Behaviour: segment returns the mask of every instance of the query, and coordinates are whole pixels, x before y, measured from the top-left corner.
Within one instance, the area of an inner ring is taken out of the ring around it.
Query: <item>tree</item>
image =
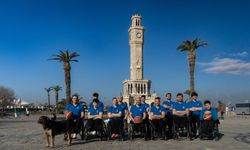
[[[48,101],[48,108],[50,111],[50,91],[54,90],[53,89],[52,87],[48,87],[50,88],[45,88],[46,93],[47,91]]]
[[[190,80],[190,93],[194,92],[195,90],[195,84],[194,75],[196,59],[196,51],[199,47],[203,47],[203,46],[207,45],[207,42],[201,40],[196,38],[195,40],[187,40],[182,43],[182,44],[177,47],[177,50],[181,52],[183,52],[187,51],[188,53],[189,68]]]
[[[66,103],[69,104],[71,100],[71,70],[71,62],[77,62],[79,61],[75,58],[79,56],[81,56],[76,52],[70,53],[67,49],[64,53],[64,51],[60,51],[59,54],[56,54],[52,55],[52,58],[48,60],[56,60],[63,63],[64,69],[65,80],[66,88]]]
[[[14,103],[15,98],[15,94],[14,90],[11,89],[3,86],[0,86],[0,105],[2,109],[2,114],[1,112],[2,116],[1,114],[2,118],[5,110],[5,108],[6,106],[11,105]]]
[[[191,94],[191,92],[188,88],[185,92],[184,90],[184,95],[185,93],[188,97],[187,101],[189,98],[190,100]]]
[[[58,113],[58,107],[59,95],[59,91],[62,90],[62,86],[61,88],[59,85],[55,85],[57,86],[52,87],[54,91],[55,95],[56,105],[56,113]]]

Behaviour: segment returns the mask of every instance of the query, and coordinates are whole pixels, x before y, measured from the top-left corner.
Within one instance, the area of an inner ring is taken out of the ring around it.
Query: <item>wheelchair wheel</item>
[[[84,140],[84,129],[85,131],[84,125],[82,125],[80,133],[81,133],[80,136],[81,136],[81,140]]]
[[[109,122],[107,125],[107,139],[108,141],[111,140],[111,126]]]
[[[148,129],[146,124],[143,124],[144,128],[144,133],[142,132],[144,135],[144,140],[147,141],[148,137],[147,138],[148,134]]]
[[[132,124],[128,124],[128,136],[131,142],[133,139],[133,125]]]
[[[104,121],[101,123],[103,124],[101,129],[100,130],[100,140],[103,141],[108,139],[108,136],[107,127]]]
[[[84,130],[83,135],[83,140],[87,141],[88,139],[88,131],[87,127],[84,127],[84,128],[83,132]]]
[[[149,129],[150,127],[150,139],[153,140],[155,139],[155,130],[152,124],[150,123]]]

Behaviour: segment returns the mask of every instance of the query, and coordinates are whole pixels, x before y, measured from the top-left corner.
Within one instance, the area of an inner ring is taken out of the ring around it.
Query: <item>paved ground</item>
[[[153,141],[144,141],[140,139],[136,139],[135,141],[114,141],[110,142],[104,141],[92,141],[87,143],[83,141],[79,140],[74,140],[72,146],[68,147],[65,141],[63,141],[63,136],[61,135],[56,136],[55,147],[54,149],[72,149],[76,150],[80,149],[109,150],[137,149],[138,150],[152,150],[169,149],[167,150],[176,149],[183,149],[208,150],[223,149],[227,150],[234,149],[240,150],[241,149],[250,149],[250,118],[233,117],[231,118],[227,118],[221,123],[220,130],[224,135],[220,141],[201,141],[197,139],[193,141],[185,140],[179,141],[171,140],[165,141],[161,140]],[[32,116],[29,118],[25,118],[16,120],[10,119],[0,119],[0,150],[7,150],[46,149],[44,146],[43,131],[42,126],[36,123],[39,116]]]

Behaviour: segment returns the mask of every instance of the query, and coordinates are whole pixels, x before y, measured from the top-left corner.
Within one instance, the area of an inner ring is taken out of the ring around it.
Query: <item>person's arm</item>
[[[161,119],[165,118],[165,112],[161,112],[161,114],[160,115],[156,115],[152,112],[149,114],[151,115],[150,118],[153,119]]]
[[[108,112],[108,118],[113,118],[114,117],[111,112]]]
[[[204,111],[203,109],[200,113],[200,119],[201,121],[204,120]]]
[[[81,112],[81,118],[83,118],[83,120],[85,116],[84,112],[85,111]]]
[[[83,120],[85,116],[84,112],[85,112],[83,105],[82,108],[80,118],[83,118]]]
[[[128,107],[126,103],[124,104],[126,104],[125,111],[125,120],[127,120],[129,115]]]
[[[150,119],[156,119],[153,117],[155,117],[153,112],[149,112],[151,113],[149,115]]]
[[[143,120],[147,119],[146,118],[146,113],[144,111],[143,116]]]
[[[215,108],[212,112],[212,118],[215,122],[218,118],[218,114],[216,113],[218,113]]]
[[[127,109],[125,109],[125,120],[127,120],[129,115],[129,113]]]
[[[99,112],[98,116],[97,114],[96,117],[93,119],[102,119],[103,117],[103,112]]]
[[[130,121],[131,119],[134,123],[133,115],[132,117],[132,112],[130,112]]]
[[[187,115],[189,111],[187,107],[185,111],[176,111],[174,108],[174,115],[182,116]]]
[[[195,111],[201,111],[202,109],[202,104],[203,103],[199,102],[198,101],[199,105],[198,107],[194,107]]]
[[[64,112],[69,110],[69,105],[66,105],[65,110],[64,108]]]
[[[160,119],[164,119],[165,117],[165,112],[163,110],[161,113]]]
[[[117,114],[112,114],[113,117],[121,117],[122,115],[122,113],[120,112]]]
[[[171,109],[171,106],[169,106],[165,104],[163,104],[163,107],[166,109]]]
[[[98,115],[91,115],[89,111],[88,115],[88,119],[93,119]]]

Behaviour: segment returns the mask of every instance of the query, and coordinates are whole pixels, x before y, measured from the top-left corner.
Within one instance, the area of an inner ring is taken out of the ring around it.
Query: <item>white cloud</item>
[[[232,53],[227,54],[228,56],[239,57],[247,57],[248,56],[248,52],[246,51],[242,51],[244,52]]]
[[[218,74],[225,74],[242,75],[250,75],[250,62],[246,62],[246,61],[240,59],[224,58],[216,58],[211,61],[212,62],[198,63],[201,67],[204,67],[203,71],[207,73]]]

